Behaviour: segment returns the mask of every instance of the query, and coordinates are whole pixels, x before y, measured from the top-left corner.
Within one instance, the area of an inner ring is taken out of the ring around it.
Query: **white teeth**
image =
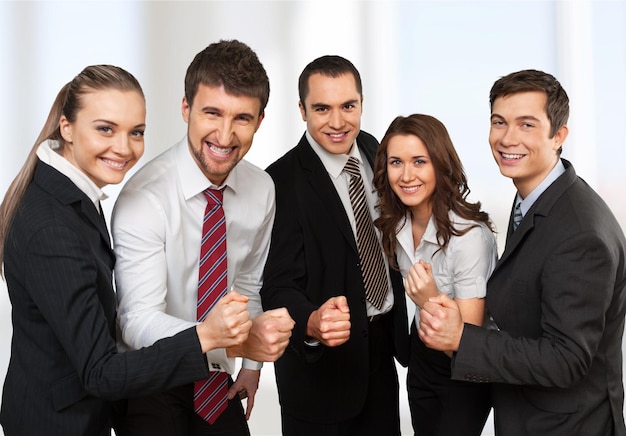
[[[402,190],[408,193],[412,193],[417,191],[418,189],[418,187],[401,187]]]
[[[102,160],[106,165],[119,169],[123,169],[126,164],[126,162],[117,162],[107,159],[103,158]]]
[[[330,134],[329,135],[329,136],[337,138],[341,137],[345,134],[341,133],[332,133]]]
[[[515,154],[501,153],[504,158],[507,159],[520,159],[525,156],[522,154]]]
[[[233,149],[233,147],[226,148],[216,147],[212,145],[210,145],[210,149],[214,152],[218,154],[226,155],[230,153]]]

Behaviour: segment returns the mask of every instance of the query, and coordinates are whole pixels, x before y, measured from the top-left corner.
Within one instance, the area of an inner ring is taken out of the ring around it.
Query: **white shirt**
[[[350,174],[344,171],[345,165],[350,157],[355,157],[358,162],[366,198],[366,202],[373,220],[377,218],[379,214],[375,207],[377,200],[377,195],[372,187],[373,171],[369,165],[363,163],[364,161],[357,146],[352,146],[349,154],[333,154],[328,152],[316,142],[307,130],[306,136],[309,143],[322,162],[340,198],[356,239],[356,224],[349,194]],[[383,255],[386,267],[389,291],[380,311],[366,299],[366,309],[368,317],[388,312],[393,306],[394,298],[389,275],[387,258]],[[377,228],[374,227],[380,245],[380,234]],[[381,255],[383,253],[381,245]]]
[[[445,250],[436,251],[441,247],[437,242],[435,221],[432,216],[417,248],[414,247],[410,214],[402,224],[400,224],[397,239],[396,251],[398,263],[402,276],[406,278],[408,271],[413,264],[421,260],[431,264],[433,273],[439,292],[446,294],[452,298],[468,299],[485,297],[487,281],[497,262],[497,246],[494,234],[485,224],[467,220],[458,216],[450,210],[449,215],[450,219],[457,229],[461,230],[473,224],[479,225],[461,236],[451,235],[449,243]],[[419,326],[419,308],[416,304],[415,321]]]
[[[52,167],[67,177],[82,191],[87,195],[99,212],[101,211],[100,202],[108,197],[87,175],[57,152],[60,146],[59,142],[55,140],[46,140],[39,145],[36,152],[39,159],[43,162]]]
[[[202,191],[209,187],[220,188],[211,184],[194,161],[188,149],[187,136],[180,142],[144,166],[126,183],[117,200],[112,217],[112,232],[116,257],[115,271],[119,309],[118,313],[123,342],[133,349],[137,349],[196,325],[196,311],[200,244],[206,200]],[[243,159],[232,170],[225,181],[223,204],[227,230],[228,287],[248,297],[248,310],[253,318],[262,312],[260,290],[264,265],[267,258],[275,211],[275,193],[273,181],[267,173]],[[206,353],[210,370],[234,372],[235,359],[227,358],[225,349],[217,349]],[[260,369],[262,364],[244,359],[243,368]]]

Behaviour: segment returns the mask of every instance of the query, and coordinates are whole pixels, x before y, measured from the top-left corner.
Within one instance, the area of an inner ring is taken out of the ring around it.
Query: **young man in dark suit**
[[[372,224],[375,213],[376,196],[371,186],[373,162],[378,143],[371,135],[360,130],[362,107],[362,87],[359,73],[351,62],[338,56],[323,56],[308,64],[299,78],[300,112],[308,128],[297,146],[267,168],[276,185],[276,217],[261,295],[264,309],[286,307],[296,323],[290,343],[284,355],[275,365],[284,435],[399,435],[398,381],[394,359],[406,366],[408,356],[408,332],[405,296],[399,273],[388,268]],[[354,213],[350,191],[351,179],[360,177],[364,187],[366,213]],[[379,268],[373,276],[380,279],[377,285],[370,283],[368,271]],[[363,234],[369,228],[371,245],[366,249]],[[345,166],[349,160],[354,163],[353,171],[359,175],[351,176]]]
[[[626,435],[623,413],[622,344],[626,306],[626,242],[622,230],[604,201],[576,174],[571,163],[559,157],[568,132],[569,101],[565,91],[553,76],[539,71],[527,70],[510,74],[496,81],[490,93],[491,115],[490,143],[493,155],[503,175],[512,179],[517,191],[509,226],[505,250],[489,280],[486,301],[494,329],[487,330],[463,323],[453,300],[440,295],[424,306],[420,326],[420,337],[432,348],[455,351],[451,378],[480,382],[492,382],[496,433],[506,435]]]

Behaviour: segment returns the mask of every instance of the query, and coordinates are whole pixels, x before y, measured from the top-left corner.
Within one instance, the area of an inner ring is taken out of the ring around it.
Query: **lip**
[[[510,162],[517,162],[521,160],[526,156],[525,154],[515,153],[507,153],[500,151],[499,150],[499,155],[500,155],[503,161]]]
[[[230,157],[234,152],[236,148],[235,146],[225,147],[219,146],[211,142],[205,141],[204,143],[205,147],[211,155],[219,159],[224,159]]]
[[[413,194],[419,191],[422,185],[417,185],[413,186],[399,186],[400,189],[403,193],[408,194]]]
[[[119,160],[111,159],[103,157],[99,157],[100,161],[109,168],[116,171],[122,171],[126,169],[128,165],[129,161],[130,160]]]
[[[332,142],[334,142],[338,143],[342,142],[348,137],[349,131],[344,131],[346,132],[339,132],[325,133],[326,137]]]

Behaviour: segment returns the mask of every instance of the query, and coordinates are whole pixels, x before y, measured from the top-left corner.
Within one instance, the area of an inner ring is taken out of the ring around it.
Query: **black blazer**
[[[334,422],[350,418],[360,412],[368,390],[369,357],[368,324],[363,284],[355,238],[343,206],[331,180],[321,161],[303,135],[299,144],[267,169],[275,182],[277,210],[261,296],[264,309],[286,307],[296,323],[289,346],[282,357],[275,363],[277,383],[283,410],[296,418],[318,422]],[[340,295],[347,297],[351,315],[351,336],[346,343],[338,347],[309,347],[304,345],[306,326],[310,314],[331,297]],[[390,341],[394,341],[397,360],[405,366],[408,360],[408,326],[405,295],[400,273],[391,270],[395,303],[390,316],[384,317]],[[362,131],[357,138],[359,149],[372,165],[378,144],[375,138]]]
[[[116,301],[112,284],[114,258],[105,222],[88,197],[66,177],[46,164],[39,162],[32,180],[22,200],[5,243],[5,273],[12,306],[13,335],[10,360],[3,391],[0,419],[5,435],[97,435],[110,428],[111,400],[137,394],[147,394],[206,377],[209,373],[194,328],[137,352],[117,353],[115,339]]]
[[[570,163],[563,160],[566,170],[539,198],[524,217],[520,226],[514,233],[510,224],[506,248],[488,282],[486,306],[501,331],[491,333],[466,324],[460,347],[453,364],[453,379],[492,381],[496,432],[506,436],[529,435],[626,435],[623,414],[622,340],[626,307],[626,242],[622,230],[604,201],[577,175]]]

